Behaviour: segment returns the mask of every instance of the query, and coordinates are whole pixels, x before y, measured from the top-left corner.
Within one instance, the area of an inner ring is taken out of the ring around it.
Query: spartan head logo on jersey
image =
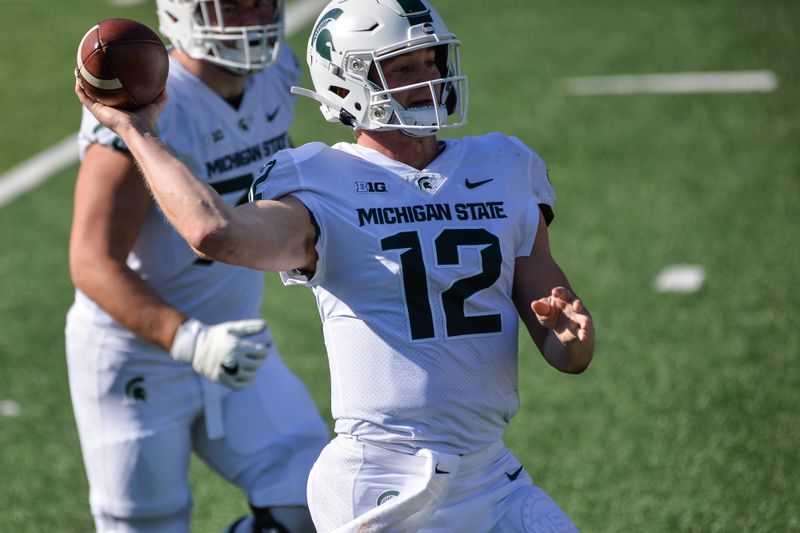
[[[124,404],[129,405],[139,402],[143,402],[147,400],[147,392],[144,386],[144,378],[140,376],[137,376],[126,383],[124,391]]]
[[[422,190],[431,193],[435,193],[445,181],[445,177],[438,174],[421,174],[412,176],[412,181]]]
[[[376,506],[379,506],[400,495],[399,491],[395,490],[387,490],[380,494],[376,501]]]

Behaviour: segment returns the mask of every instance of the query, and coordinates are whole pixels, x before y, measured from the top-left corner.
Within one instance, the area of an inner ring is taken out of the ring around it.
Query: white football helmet
[[[265,13],[263,23],[242,25],[238,21],[230,19],[225,10],[231,7],[225,0],[156,0],[157,11],[161,33],[169,39],[175,47],[193,58],[210,62],[221,66],[238,75],[244,75],[262,70],[275,61],[284,32],[285,0],[261,0]]]
[[[429,136],[441,129],[456,127],[466,123],[467,103],[467,77],[460,75],[459,48],[460,42],[446,27],[442,19],[427,0],[332,0],[318,18],[308,43],[307,60],[315,91],[293,87],[293,93],[309,97],[321,103],[321,111],[328,122],[341,122],[356,129],[373,130],[400,130],[411,136]],[[410,52],[430,47],[434,48],[441,77],[430,81],[388,89],[380,61]],[[393,94],[426,86],[431,92],[433,105],[406,109],[395,100]]]

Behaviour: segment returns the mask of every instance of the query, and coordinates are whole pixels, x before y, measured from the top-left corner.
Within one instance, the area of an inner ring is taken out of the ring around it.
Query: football
[[[78,46],[76,76],[85,93],[92,99],[103,104],[123,109],[132,110],[152,102],[164,89],[169,69],[168,54],[165,46],[157,34],[144,24],[129,19],[114,18],[101,21],[86,32]]]

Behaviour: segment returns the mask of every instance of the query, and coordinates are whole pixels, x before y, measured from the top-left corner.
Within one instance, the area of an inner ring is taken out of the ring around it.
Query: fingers
[[[557,302],[561,303],[565,306],[568,304],[574,303],[577,299],[577,296],[570,290],[564,287],[556,287],[551,290],[551,295]]]
[[[251,363],[260,364],[262,360],[268,355],[268,349],[266,345],[262,343],[244,340],[237,342],[236,355],[238,360],[243,363]]]
[[[591,318],[583,306],[581,301],[578,299],[571,304],[564,307],[562,311],[565,315],[584,329],[588,327]]]
[[[249,320],[243,320],[229,323],[228,332],[233,335],[242,338],[251,336],[266,330],[267,326],[266,321],[259,319],[251,319]]]
[[[148,127],[152,127],[166,104],[168,96],[165,88],[154,101],[133,111],[127,111],[117,108],[105,105],[90,98],[83,88],[80,80],[78,80],[76,75],[75,94],[82,105],[88,109],[102,124],[119,133],[116,128],[124,124],[129,121]]]
[[[540,322],[554,320],[558,318],[559,313],[563,311],[565,307],[575,300],[575,296],[568,289],[561,287],[556,287],[551,290],[551,295],[532,302],[531,306],[533,310]]]
[[[234,390],[241,390],[247,387],[255,380],[256,374],[268,353],[268,347],[263,343],[245,339],[237,339],[231,356],[225,363],[221,364],[222,373],[218,374],[220,383]],[[247,331],[253,331],[258,332],[258,324],[247,324],[243,329]]]
[[[564,287],[556,287],[551,290],[550,296],[532,302],[531,307],[540,323],[545,327],[553,330],[562,342],[571,342],[575,340],[586,341],[589,337],[589,330],[591,326],[591,316],[581,300],[570,290]]]
[[[258,352],[252,350],[253,346],[247,346],[247,351],[239,353],[238,349],[245,348],[245,344],[254,344],[257,350],[259,343],[249,343],[246,341],[241,341],[237,343],[236,350],[226,362],[220,364],[221,371],[218,375],[218,380],[222,385],[235,390],[241,390],[247,387],[255,380],[257,372],[261,365],[265,356]]]
[[[151,101],[151,105],[155,105],[160,111],[166,105],[168,98],[166,87],[152,103]]]
[[[79,100],[85,107],[90,108],[94,101],[90,99],[83,89],[79,81],[76,80],[75,89],[76,96]]]
[[[545,318],[551,313],[551,306],[548,298],[544,298],[539,300],[532,301],[531,307],[534,312],[540,319]]]

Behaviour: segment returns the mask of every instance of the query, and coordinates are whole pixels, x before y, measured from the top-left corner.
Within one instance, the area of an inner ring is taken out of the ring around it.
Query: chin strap
[[[321,95],[311,90],[296,86],[292,86],[289,91],[293,94],[309,98],[332,109],[336,109],[338,105]],[[354,129],[357,127],[355,117],[347,111],[340,107],[339,118],[340,122]]]
[[[292,86],[290,89],[291,93],[299,96],[303,96],[311,99],[316,101],[321,104],[334,108],[337,106],[334,103],[321,95],[315,92],[305,88],[296,86]]]

